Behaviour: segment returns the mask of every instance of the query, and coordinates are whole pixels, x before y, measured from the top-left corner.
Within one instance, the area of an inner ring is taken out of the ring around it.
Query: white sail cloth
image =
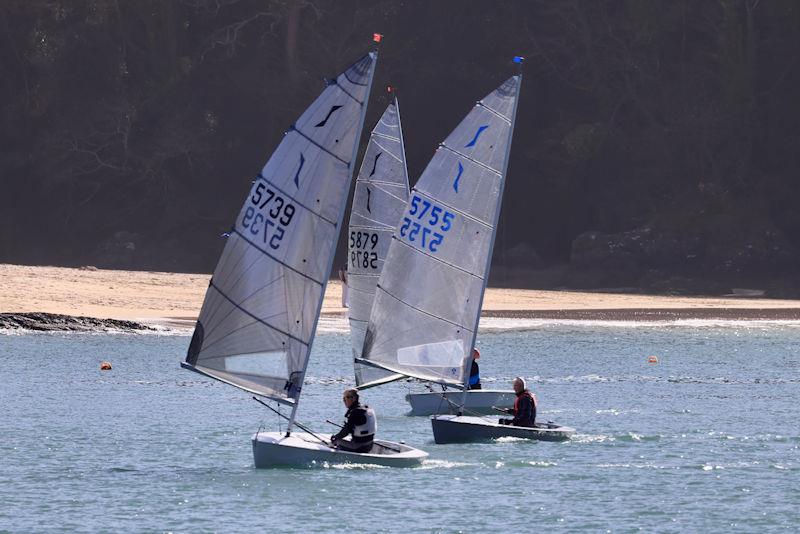
[[[398,103],[396,98],[386,109],[373,131],[357,178],[349,225],[347,267],[348,273],[347,280],[350,297],[349,318],[353,353],[356,358],[360,356],[377,284],[389,247],[392,235],[408,201],[408,178]],[[355,362],[356,385],[362,389],[401,377],[394,373]]]
[[[362,126],[377,55],[372,53],[363,57],[334,79],[289,130],[254,182],[234,225],[210,283],[184,366],[244,389],[283,402],[294,403],[299,395],[352,177],[352,166]]]
[[[426,380],[462,386],[469,372],[470,356],[477,328],[501,202],[521,78],[515,75],[479,102],[440,146],[411,192],[410,201],[395,232],[378,285],[360,361],[383,369]]]

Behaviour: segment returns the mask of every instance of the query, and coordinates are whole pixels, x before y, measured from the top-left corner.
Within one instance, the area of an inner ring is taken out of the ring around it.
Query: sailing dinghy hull
[[[574,428],[560,426],[553,424],[544,425],[534,428],[502,425],[497,422],[478,417],[447,415],[439,415],[431,418],[435,443],[439,444],[487,441],[503,437],[511,437],[547,441],[567,441],[575,432]]]
[[[408,415],[417,416],[425,416],[439,414],[453,414],[457,412],[464,395],[462,391],[453,390],[441,392],[408,393],[405,398],[411,404],[411,410]],[[481,389],[481,390],[468,390],[464,408],[468,413],[487,414],[497,413],[492,407],[507,408],[513,407],[516,396],[512,390],[495,390]]]
[[[282,432],[259,432],[254,435],[252,439],[255,468],[267,468],[291,466],[312,467],[328,464],[370,464],[391,467],[412,467],[420,465],[428,457],[428,453],[404,444],[381,440],[375,440],[371,453],[358,453],[332,448],[323,444],[309,433],[292,433],[288,438]]]

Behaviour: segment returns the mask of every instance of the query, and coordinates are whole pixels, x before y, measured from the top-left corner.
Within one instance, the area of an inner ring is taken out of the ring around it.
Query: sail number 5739
[[[435,253],[443,242],[445,234],[450,230],[455,215],[441,207],[414,194],[411,200],[408,214],[412,217],[404,217],[399,232],[400,237],[423,248]]]
[[[264,244],[268,244],[273,249],[278,249],[284,236],[284,231],[291,222],[296,211],[296,207],[263,183],[259,181],[250,199],[251,205],[246,209],[241,222],[242,226],[254,236],[261,236]]]

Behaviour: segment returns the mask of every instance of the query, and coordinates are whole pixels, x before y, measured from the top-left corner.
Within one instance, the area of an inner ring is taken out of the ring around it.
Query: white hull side
[[[548,441],[566,441],[576,432],[574,428],[552,425],[533,428],[502,425],[495,420],[490,420],[478,417],[445,415],[431,417],[434,439],[437,444],[456,443],[475,441],[486,441],[503,437],[512,437]]]
[[[420,465],[429,454],[404,444],[380,440],[376,440],[371,453],[358,453],[332,448],[323,444],[311,435],[304,433],[292,433],[289,437],[285,437],[285,433],[277,432],[259,432],[252,437],[255,468],[267,468],[283,466],[297,466],[312,467],[327,464],[355,463],[360,464],[372,464],[393,467],[411,467]],[[390,449],[395,449],[401,452],[396,452]]]
[[[439,414],[456,414],[463,397],[463,391],[451,390],[442,392],[408,393],[405,399],[412,405],[409,415],[418,416],[423,416]],[[509,408],[513,407],[516,396],[513,390],[497,390],[482,389],[478,390],[469,390],[466,397],[465,412],[488,415],[498,413],[491,407]]]

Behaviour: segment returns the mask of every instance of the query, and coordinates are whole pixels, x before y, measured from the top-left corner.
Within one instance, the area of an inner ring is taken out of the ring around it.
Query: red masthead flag
[[[374,33],[373,36],[373,41],[377,43],[380,43],[382,39],[383,35],[378,33]]]

